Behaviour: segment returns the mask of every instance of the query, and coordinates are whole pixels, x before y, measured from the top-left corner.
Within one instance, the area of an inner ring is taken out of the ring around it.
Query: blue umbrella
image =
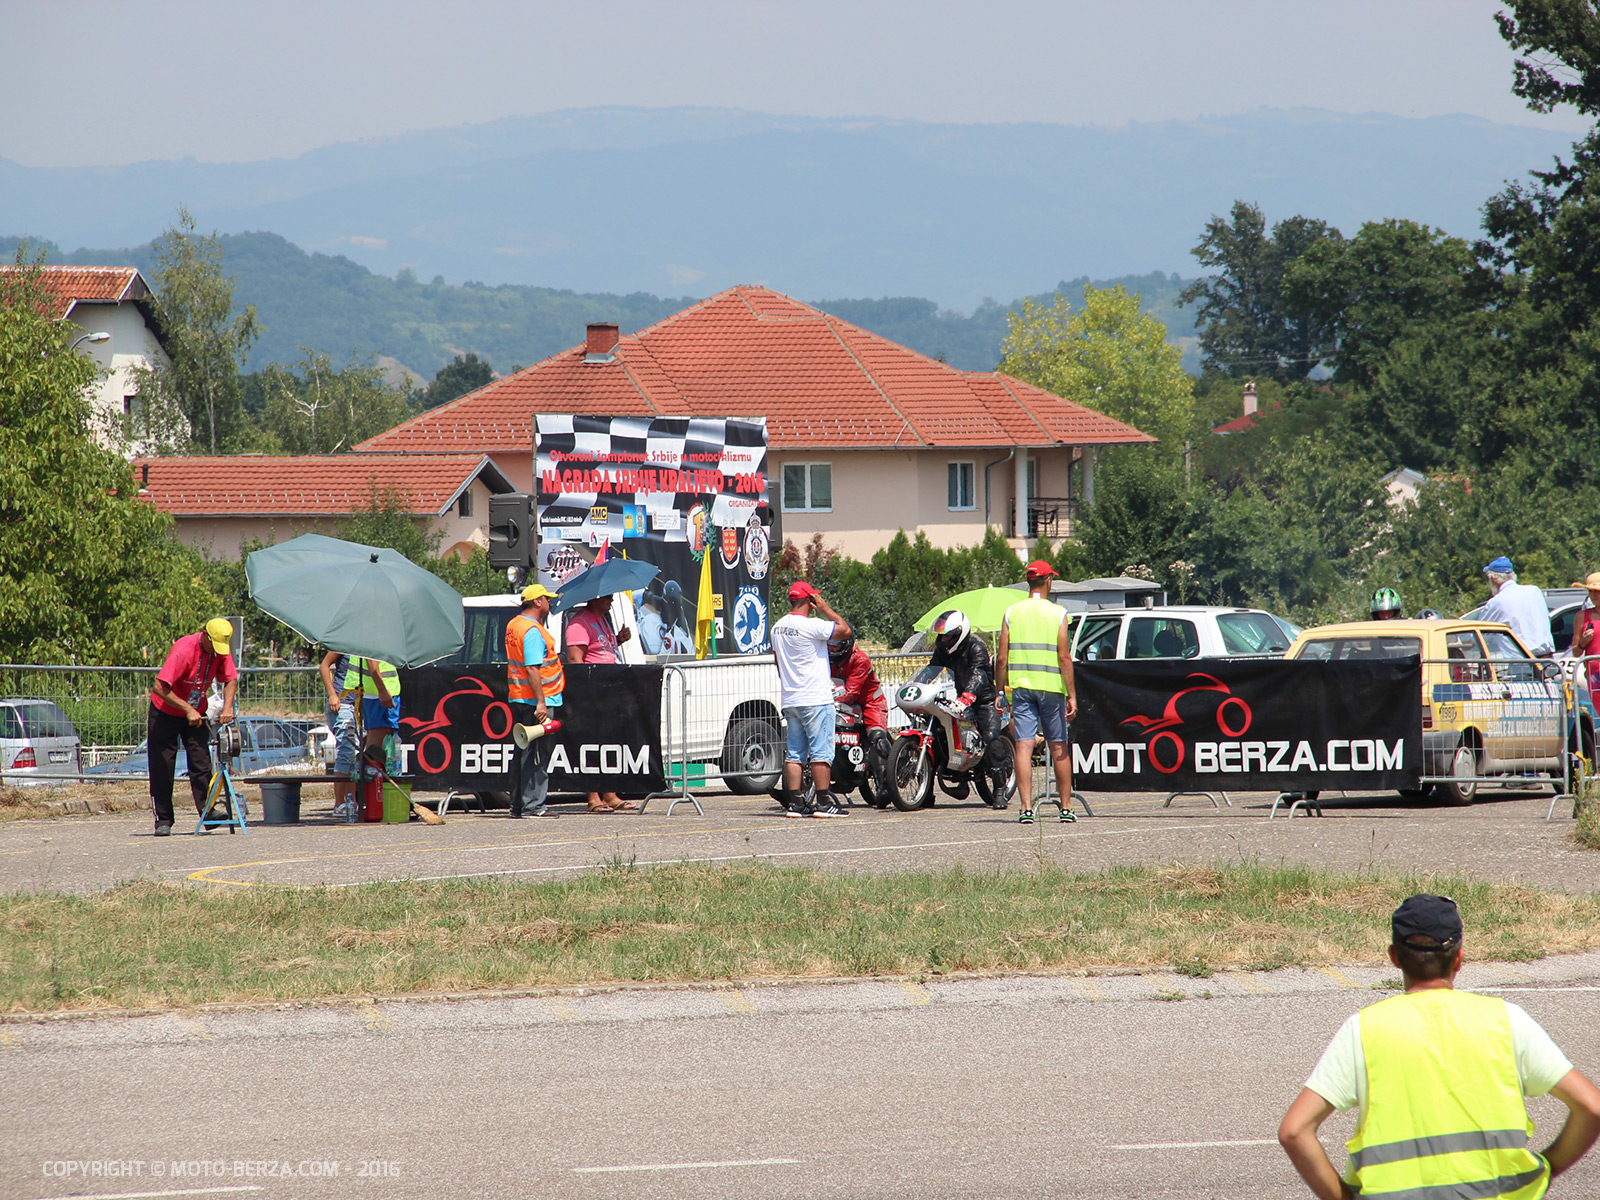
[[[659,572],[658,566],[646,562],[623,559],[608,559],[606,562],[593,566],[571,580],[560,589],[559,598],[552,606],[554,612],[564,611],[599,597],[637,589],[646,586]]]

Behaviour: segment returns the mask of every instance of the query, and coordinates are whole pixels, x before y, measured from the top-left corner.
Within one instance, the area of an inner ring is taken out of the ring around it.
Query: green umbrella
[[[939,615],[953,608],[965,612],[975,628],[981,632],[994,632],[999,630],[1005,613],[1010,607],[1028,598],[1028,592],[1004,587],[988,587],[960,593],[934,605],[915,622],[914,628],[920,631],[928,628]]]
[[[251,597],[265,611],[306,638],[338,652],[370,657],[405,667],[430,663],[459,651],[463,643],[463,606],[461,596],[441,579],[391,549],[374,547],[309,533],[247,556],[246,571]]]

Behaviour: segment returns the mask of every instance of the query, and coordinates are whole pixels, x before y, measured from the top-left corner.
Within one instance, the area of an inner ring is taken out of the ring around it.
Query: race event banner
[[[1416,787],[1421,770],[1421,667],[1418,661],[1287,662],[1282,660],[1153,660],[1074,663],[1080,711],[1069,725],[1074,785],[1085,791],[1159,791],[1393,789]]]
[[[661,573],[637,596],[641,648],[648,654],[692,654],[703,563],[710,560],[716,649],[719,656],[770,651],[768,600],[772,555],[765,418],[636,417],[540,414],[535,417],[539,581],[554,590],[593,563],[599,553],[652,563]]]
[[[419,791],[507,791],[511,785],[510,772],[517,750],[511,736],[512,710],[508,702],[505,665],[401,667],[401,770]],[[567,664],[559,733],[551,735],[550,792],[608,791],[639,794],[663,790],[666,770],[661,758],[660,719],[663,667]]]

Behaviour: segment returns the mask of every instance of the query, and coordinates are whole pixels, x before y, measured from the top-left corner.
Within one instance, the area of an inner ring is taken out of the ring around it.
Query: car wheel
[[[914,737],[897,738],[890,755],[888,772],[890,798],[895,808],[901,811],[914,811],[931,803],[933,798],[935,773],[932,752],[923,753],[920,739]]]
[[[1480,774],[1478,750],[1470,745],[1462,744],[1455,749],[1447,774],[1453,777],[1449,781],[1436,785],[1438,795],[1447,803],[1457,805],[1472,804],[1479,786],[1474,777]]]
[[[731,792],[741,795],[758,795],[769,791],[781,783],[783,765],[780,737],[773,723],[760,719],[748,718],[731,722],[727,732],[720,767],[726,785]]]

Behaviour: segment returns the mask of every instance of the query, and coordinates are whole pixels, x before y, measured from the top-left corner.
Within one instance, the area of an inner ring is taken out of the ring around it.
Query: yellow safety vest
[[[376,659],[360,659],[352,658],[352,664],[361,663],[359,668],[362,694],[378,698],[377,683],[371,678],[375,675],[381,680],[388,692],[391,702],[400,698],[400,681],[397,668],[390,664]]]
[[[1045,692],[1065,693],[1057,650],[1060,627],[1067,614],[1061,607],[1049,601],[1030,597],[1007,610],[1008,645],[1007,650],[1007,686],[1012,689],[1022,688]]]
[[[1451,1196],[1532,1200],[1544,1196],[1549,1184],[1549,1164],[1527,1146],[1535,1126],[1527,1113],[1517,1069],[1508,1012],[1503,1000],[1446,989],[1432,989],[1396,996],[1361,1011],[1360,1028],[1368,1085],[1368,1110],[1349,1143],[1351,1182],[1361,1195],[1406,1200]]]

